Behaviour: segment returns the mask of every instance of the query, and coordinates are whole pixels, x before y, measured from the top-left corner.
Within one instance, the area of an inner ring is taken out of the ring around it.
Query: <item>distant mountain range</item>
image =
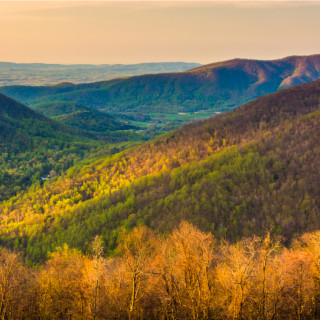
[[[1,205],[0,215],[7,223],[0,225],[0,240],[2,245],[24,251],[27,258],[34,262],[46,259],[47,253],[64,244],[87,251],[87,245],[96,234],[100,235],[109,254],[115,248],[121,228],[130,229],[138,225],[146,225],[165,234],[177,226],[181,220],[187,220],[204,230],[211,231],[216,237],[237,241],[243,236],[262,235],[266,229],[283,236],[288,243],[298,233],[319,229],[320,136],[320,80],[314,82],[290,88],[259,98],[225,114],[189,124],[138,147],[129,149],[116,155],[89,162],[85,165],[72,167],[62,176],[41,186],[35,185],[19,197]]]
[[[122,64],[116,64],[112,65],[108,64],[96,65],[85,64],[69,65],[53,64],[31,63],[18,63],[0,62],[0,72],[1,76],[0,81],[0,86],[11,85],[49,85],[63,81],[67,81],[75,83],[79,83],[106,80],[119,77],[125,77],[150,73],[177,72],[187,70],[201,65],[197,63],[173,62],[149,63],[131,64],[126,65]]]
[[[268,61],[237,59],[201,66],[187,71],[176,73],[167,73],[137,76],[100,82],[81,84],[62,83],[54,86],[9,86],[0,88],[1,92],[27,104],[57,101],[71,101],[108,112],[137,113],[142,114],[161,113],[196,112],[205,110],[216,111],[228,111],[259,96],[271,93],[283,88],[316,80],[320,77],[320,54],[311,56],[293,56],[278,60]]]

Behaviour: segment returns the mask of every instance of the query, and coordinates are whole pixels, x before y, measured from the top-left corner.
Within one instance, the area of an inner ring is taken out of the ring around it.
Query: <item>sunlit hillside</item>
[[[288,89],[260,98],[224,115],[191,124],[143,145],[86,165],[72,167],[64,176],[40,186],[31,188],[28,192],[2,204],[1,211],[2,223],[0,231],[1,242],[7,246],[23,250],[27,258],[36,261],[45,259],[47,252],[64,243],[83,250],[95,234],[100,234],[109,253],[113,250],[122,227],[130,229],[137,225],[146,225],[162,232],[168,232],[178,225],[183,218],[220,238],[227,238],[234,241],[253,234],[260,235],[267,229],[271,229],[277,234],[285,236],[287,243],[296,233],[317,229],[320,222],[317,214],[319,205],[317,177],[319,173],[318,140],[320,83],[316,82]]]

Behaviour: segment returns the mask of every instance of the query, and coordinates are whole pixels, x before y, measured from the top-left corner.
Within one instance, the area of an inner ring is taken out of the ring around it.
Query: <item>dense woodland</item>
[[[130,231],[122,230],[117,244],[116,255],[111,258],[104,258],[102,241],[97,237],[90,243],[90,251],[85,255],[65,245],[49,255],[48,261],[37,269],[30,268],[23,263],[19,254],[2,249],[0,255],[0,315],[2,319],[14,320],[25,319],[166,319],[256,319],[266,320],[279,319],[319,319],[320,305],[320,232],[306,233],[296,239],[290,248],[285,248],[280,237],[271,236],[268,232],[262,237],[255,237],[244,238],[235,244],[224,241],[219,241],[209,232],[203,232],[186,222],[182,222],[172,233],[164,237],[145,227],[138,227]]]
[[[110,133],[108,144],[104,141],[97,141],[94,135],[84,131],[73,129],[58,122],[49,119],[19,103],[0,94],[0,201],[7,199],[24,190],[31,185],[36,186],[41,186],[41,177],[47,177],[48,175],[52,178],[60,174],[77,163],[88,158],[93,158],[118,152],[128,146],[128,144],[121,134],[116,134],[113,140]],[[140,140],[132,136],[133,139]]]
[[[37,111],[46,116],[75,128],[82,129],[98,136],[98,137],[105,133],[112,131],[139,129],[137,127],[130,125],[125,122],[115,118],[110,114],[99,112],[98,110],[72,102],[56,101],[55,102],[43,103],[31,106],[32,109]]]
[[[116,155],[71,168],[62,176],[41,186],[33,186],[25,193],[2,203],[1,212],[0,240],[3,245],[21,250],[28,261],[34,263],[45,260],[48,252],[66,243],[71,247],[86,251],[90,237],[100,234],[108,254],[114,253],[119,233],[122,228],[130,229],[138,225],[146,225],[163,233],[170,232],[184,218],[206,231],[211,231],[216,237],[237,241],[244,236],[261,235],[267,229],[272,229],[275,234],[283,235],[287,244],[300,232],[317,230],[320,224],[318,188],[320,160],[319,156],[320,116],[319,111],[320,81],[288,89],[256,100],[232,112],[201,122],[193,123],[139,147],[130,149]]]

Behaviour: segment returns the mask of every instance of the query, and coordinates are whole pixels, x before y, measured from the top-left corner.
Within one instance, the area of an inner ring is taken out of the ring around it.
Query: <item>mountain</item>
[[[200,66],[198,63],[172,62],[149,63],[131,64],[127,65],[119,64],[112,65],[108,64],[96,65],[83,64],[73,65],[49,64],[35,63],[16,63],[0,62],[0,74],[1,72],[0,86],[11,85],[47,85],[64,81],[79,83],[106,80],[119,77],[138,75],[152,73],[177,72]]]
[[[31,105],[30,108],[46,116],[47,117],[54,117],[59,116],[65,114],[71,114],[75,112],[82,111],[94,111],[95,109],[82,105],[72,102],[57,101],[53,102],[50,102],[37,104],[35,105]]]
[[[71,101],[113,113],[117,112],[143,114],[147,115],[151,113],[174,113],[197,112],[207,110],[214,112],[230,110],[259,96],[271,93],[283,88],[316,80],[320,77],[320,54],[311,56],[293,56],[278,60],[268,61],[237,59],[202,66],[183,72],[146,75],[115,79],[107,81],[76,85],[68,83],[64,83],[52,86],[31,87],[27,86],[9,86],[0,88],[1,92],[27,104],[32,104],[51,101]]]
[[[12,99],[0,94],[0,200],[4,200],[20,192],[33,183],[36,184],[41,184],[41,176],[46,180],[51,172],[52,177],[57,174],[68,168],[82,159],[87,155],[96,151],[103,146],[103,142],[94,141],[87,136],[83,131],[75,130],[60,123],[50,119]]]
[[[84,106],[73,102],[56,101],[52,102],[38,104],[31,106],[32,109],[37,111],[45,115],[70,126],[84,130],[97,133],[105,133],[111,131],[127,130],[134,129],[139,129],[136,127],[128,124],[123,121],[115,119],[112,115],[101,112],[95,109]]]
[[[114,249],[121,228],[130,229],[138,225],[145,225],[164,233],[171,231],[182,220],[187,220],[206,231],[210,231],[217,237],[236,241],[243,236],[260,235],[267,229],[284,236],[288,243],[297,233],[316,230],[320,227],[319,208],[320,151],[319,147],[320,127],[320,80],[311,83],[287,89],[259,98],[223,115],[192,123],[140,146],[106,158],[91,162],[84,166],[77,165],[69,169],[64,176],[41,186],[34,187],[24,194],[1,205],[0,217],[3,222],[0,228],[0,244],[24,251],[27,258],[34,262],[45,259],[46,253],[65,243],[86,252],[88,243],[96,234],[100,235],[109,254]]]
[[[6,148],[9,152],[13,148],[15,148],[15,144],[20,143],[19,148],[21,150],[26,150],[29,146],[29,142],[32,143],[32,138],[35,137],[63,138],[66,140],[72,140],[72,135],[75,134],[71,129],[47,118],[39,113],[34,111],[20,103],[10,98],[0,94],[0,118],[1,130],[0,135],[2,148]]]

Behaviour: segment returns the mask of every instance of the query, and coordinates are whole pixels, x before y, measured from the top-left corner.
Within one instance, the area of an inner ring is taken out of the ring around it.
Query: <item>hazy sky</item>
[[[320,53],[320,2],[163,2],[14,2],[9,2],[0,2],[0,61],[62,63],[130,63],[168,61],[182,61],[208,63],[238,57],[269,59],[293,55],[311,54]]]

